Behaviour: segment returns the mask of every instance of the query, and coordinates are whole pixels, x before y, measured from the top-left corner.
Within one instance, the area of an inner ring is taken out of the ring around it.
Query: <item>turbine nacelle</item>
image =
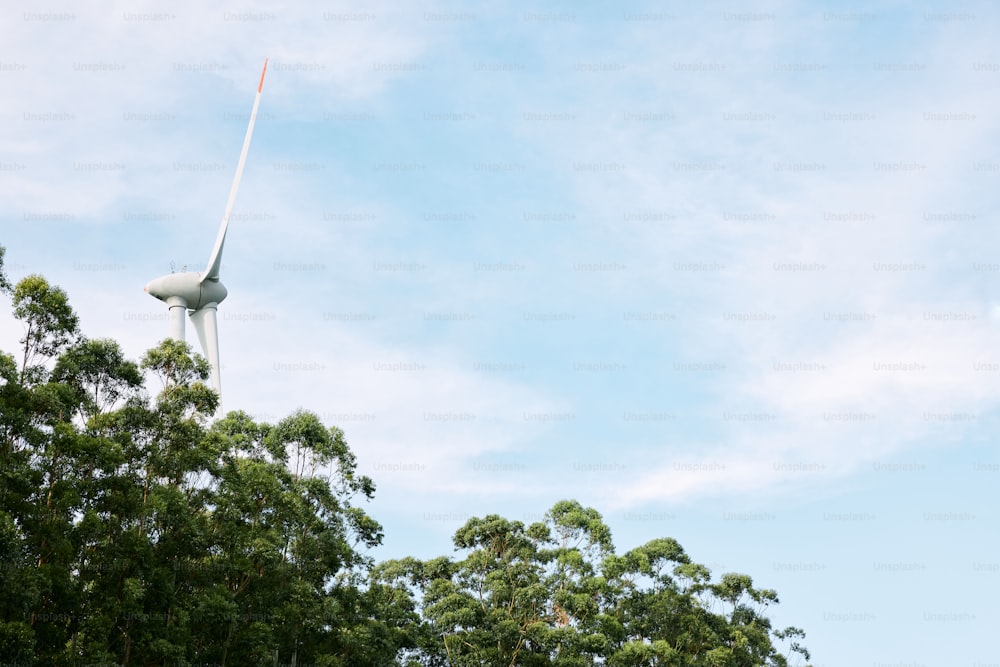
[[[202,280],[202,274],[198,272],[171,273],[151,281],[144,287],[145,291],[156,298],[169,304],[171,298],[182,300],[187,308],[197,310],[210,303],[220,303],[226,298],[228,291],[224,285],[218,280]]]

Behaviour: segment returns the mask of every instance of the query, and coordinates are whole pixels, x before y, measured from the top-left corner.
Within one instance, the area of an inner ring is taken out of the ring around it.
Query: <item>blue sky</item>
[[[38,271],[67,290],[89,336],[117,338],[135,358],[167,333],[166,309],[141,288],[175,264],[201,270],[212,248],[264,56],[271,58],[258,120],[224,255],[222,277],[231,294],[219,309],[224,403],[273,422],[301,406],[344,428],[362,469],[379,484],[371,510],[388,534],[375,558],[451,553],[450,536],[467,517],[494,512],[530,523],[560,498],[573,497],[603,512],[621,550],[670,535],[715,572],[741,571],[782,595],[775,621],[804,627],[815,665],[978,665],[997,659],[982,639],[999,621],[987,591],[999,584],[997,420],[1000,235],[990,215],[999,202],[997,17],[990,3],[779,3],[729,4],[421,3],[402,8],[381,3],[169,3],[47,3],[35,10],[7,9],[0,25],[0,218],[11,278]],[[0,317],[2,349],[15,349],[21,325]]]

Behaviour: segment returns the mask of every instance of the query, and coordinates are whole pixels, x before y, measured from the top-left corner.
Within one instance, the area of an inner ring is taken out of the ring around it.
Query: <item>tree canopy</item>
[[[127,359],[115,340],[86,338],[65,292],[36,274],[11,284],[3,272],[4,247],[0,246],[0,284],[25,332],[16,355],[0,351],[0,663],[16,665],[234,665],[413,666],[658,665],[731,667],[788,665],[792,654],[808,659],[799,628],[773,629],[765,611],[779,600],[775,591],[756,588],[748,575],[729,573],[714,582],[708,569],[693,562],[674,538],[659,538],[619,555],[600,512],[569,499],[554,504],[542,521],[528,525],[493,514],[471,519],[454,534],[455,555],[423,561],[410,557],[376,563],[367,553],[382,541],[382,528],[362,507],[375,493],[374,481],[363,475],[341,429],[323,424],[314,413],[299,410],[275,424],[261,423],[239,410],[213,420],[219,397],[207,385],[208,363],[185,343],[166,339],[137,362]]]

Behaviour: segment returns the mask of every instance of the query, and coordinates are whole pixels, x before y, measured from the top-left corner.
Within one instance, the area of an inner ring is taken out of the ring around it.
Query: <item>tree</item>
[[[417,661],[425,665],[487,665],[501,667],[542,665],[639,667],[650,665],[728,667],[786,667],[788,660],[773,643],[805,636],[797,627],[775,632],[762,612],[778,599],[773,591],[754,588],[750,576],[727,573],[714,585],[707,567],[693,563],[675,539],[660,538],[616,556],[609,529],[597,511],[566,499],[555,504],[542,521],[529,526],[494,515],[471,519],[455,533],[454,546],[465,555],[460,561],[441,558],[425,563],[408,558],[380,564],[372,576],[411,595],[414,608],[423,617]],[[808,651],[793,641],[790,651],[809,659]]]
[[[67,384],[75,391],[74,402],[79,405],[81,419],[95,418],[108,411],[120,401],[138,393],[144,382],[138,367],[134,362],[126,360],[120,347],[115,341],[108,339],[91,340],[84,338],[63,352],[53,370],[52,381]]]
[[[375,564],[365,551],[381,543],[383,529],[362,507],[376,492],[372,480],[361,474],[342,430],[301,409],[275,424],[259,423],[240,410],[213,420],[219,397],[207,384],[209,364],[185,343],[166,339],[144,355],[141,365],[127,359],[115,341],[84,338],[65,292],[32,275],[11,289],[3,273],[4,251],[0,245],[0,289],[11,292],[15,316],[25,324],[20,368],[13,354],[0,354],[0,662],[23,665],[313,665],[354,667],[491,665],[785,667],[789,659],[774,646],[777,640],[808,659],[798,627],[775,631],[765,613],[779,599],[774,591],[756,588],[748,575],[729,573],[714,582],[708,569],[693,562],[673,538],[658,538],[618,556],[601,514],[570,499],[556,503],[541,521],[527,526],[495,514],[471,519],[453,535],[459,558],[401,559]],[[160,380],[156,395],[145,388],[143,372]]]
[[[79,325],[78,317],[70,306],[65,291],[48,283],[42,276],[33,274],[24,278],[14,287],[12,299],[15,317],[24,323],[25,334],[21,341],[23,348],[21,379],[37,382],[44,380],[44,368],[33,363],[40,357],[53,358],[77,338]]]
[[[12,287],[4,271],[4,262],[6,249],[2,246],[0,246],[0,293],[5,293],[10,294]]]
[[[409,618],[397,609],[393,591],[366,583],[371,561],[362,552],[381,541],[381,527],[355,503],[373,497],[373,481],[357,472],[357,463],[340,428],[324,426],[315,415],[301,410],[272,427],[237,411],[212,422],[219,397],[206,384],[209,364],[184,343],[167,339],[146,354],[141,365],[127,359],[115,341],[83,338],[65,292],[39,276],[28,276],[11,290],[15,316],[24,323],[20,367],[12,355],[0,353],[0,652],[3,661],[27,665],[115,664],[127,665],[244,664],[386,664],[400,650]],[[145,390],[142,369],[162,382],[154,398]],[[0,246],[0,289],[10,288],[2,271],[3,250]],[[360,645],[378,637],[376,646]]]

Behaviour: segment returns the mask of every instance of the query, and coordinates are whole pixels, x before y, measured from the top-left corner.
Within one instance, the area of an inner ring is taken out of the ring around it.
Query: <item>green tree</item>
[[[9,294],[12,290],[12,286],[4,271],[4,265],[6,249],[2,246],[0,246],[0,293],[5,293]]]
[[[117,342],[109,339],[91,340],[83,338],[63,352],[53,369],[52,380],[69,386],[75,393],[71,400],[80,408],[79,415],[84,422],[107,412],[121,401],[138,394],[143,385],[143,378],[137,365],[127,360]]]
[[[36,363],[42,358],[52,359],[77,338],[79,327],[78,318],[70,305],[65,291],[48,283],[41,275],[29,275],[17,283],[13,290],[12,299],[15,317],[23,322],[26,333],[21,340],[22,346],[21,379],[31,382],[40,382],[44,380],[44,368]]]
[[[11,290],[2,271],[3,251],[0,246],[0,289],[11,292],[15,315],[24,325],[20,367],[11,354],[0,353],[0,654],[5,662],[29,665],[119,664],[123,665],[266,664],[385,665],[407,641],[408,617],[403,597],[389,587],[368,582],[371,560],[363,552],[381,541],[381,527],[356,504],[373,496],[373,481],[357,472],[357,463],[340,428],[324,426],[314,414],[300,411],[274,425],[257,423],[240,411],[212,421],[219,397],[206,385],[209,364],[182,342],[166,340],[145,354],[141,366],[127,359],[114,341],[83,338],[65,293],[39,276],[29,276]],[[143,370],[161,382],[153,398],[144,386]]]
[[[0,660],[22,665],[251,665],[306,664],[349,667],[486,665],[786,667],[791,653],[809,659],[800,628],[773,629],[765,612],[779,600],[775,591],[756,588],[748,575],[729,573],[714,582],[708,569],[693,562],[675,540],[661,537],[618,556],[601,514],[570,499],[556,503],[541,521],[528,526],[495,514],[469,520],[453,536],[458,558],[402,559],[376,564],[365,554],[382,540],[382,528],[362,507],[376,492],[371,479],[361,474],[341,428],[324,425],[315,414],[300,410],[275,424],[259,423],[240,410],[213,420],[219,397],[207,384],[209,364],[185,343],[166,339],[144,355],[141,365],[127,359],[115,341],[84,338],[63,290],[31,275],[12,288],[3,273],[4,248],[0,245],[0,290],[11,294],[15,317],[24,324],[20,366],[12,354],[0,354]],[[146,389],[143,373],[160,381],[156,395]],[[788,644],[787,656],[775,644]]]
[[[610,531],[597,511],[569,500],[556,503],[545,515],[545,520],[528,526],[493,515],[471,519],[455,533],[454,545],[464,556],[458,561],[442,558],[426,562],[404,559],[379,564],[372,576],[411,596],[413,608],[423,618],[420,628],[413,631],[418,665],[563,666],[608,665],[619,667],[661,666],[682,667],[786,667],[789,658],[778,650],[774,642],[799,639],[805,634],[795,627],[775,632],[763,612],[778,601],[774,591],[754,588],[750,576],[727,573],[715,584],[707,567],[693,563],[675,539],[660,538],[616,556]],[[790,651],[809,659],[808,651],[793,640]]]

